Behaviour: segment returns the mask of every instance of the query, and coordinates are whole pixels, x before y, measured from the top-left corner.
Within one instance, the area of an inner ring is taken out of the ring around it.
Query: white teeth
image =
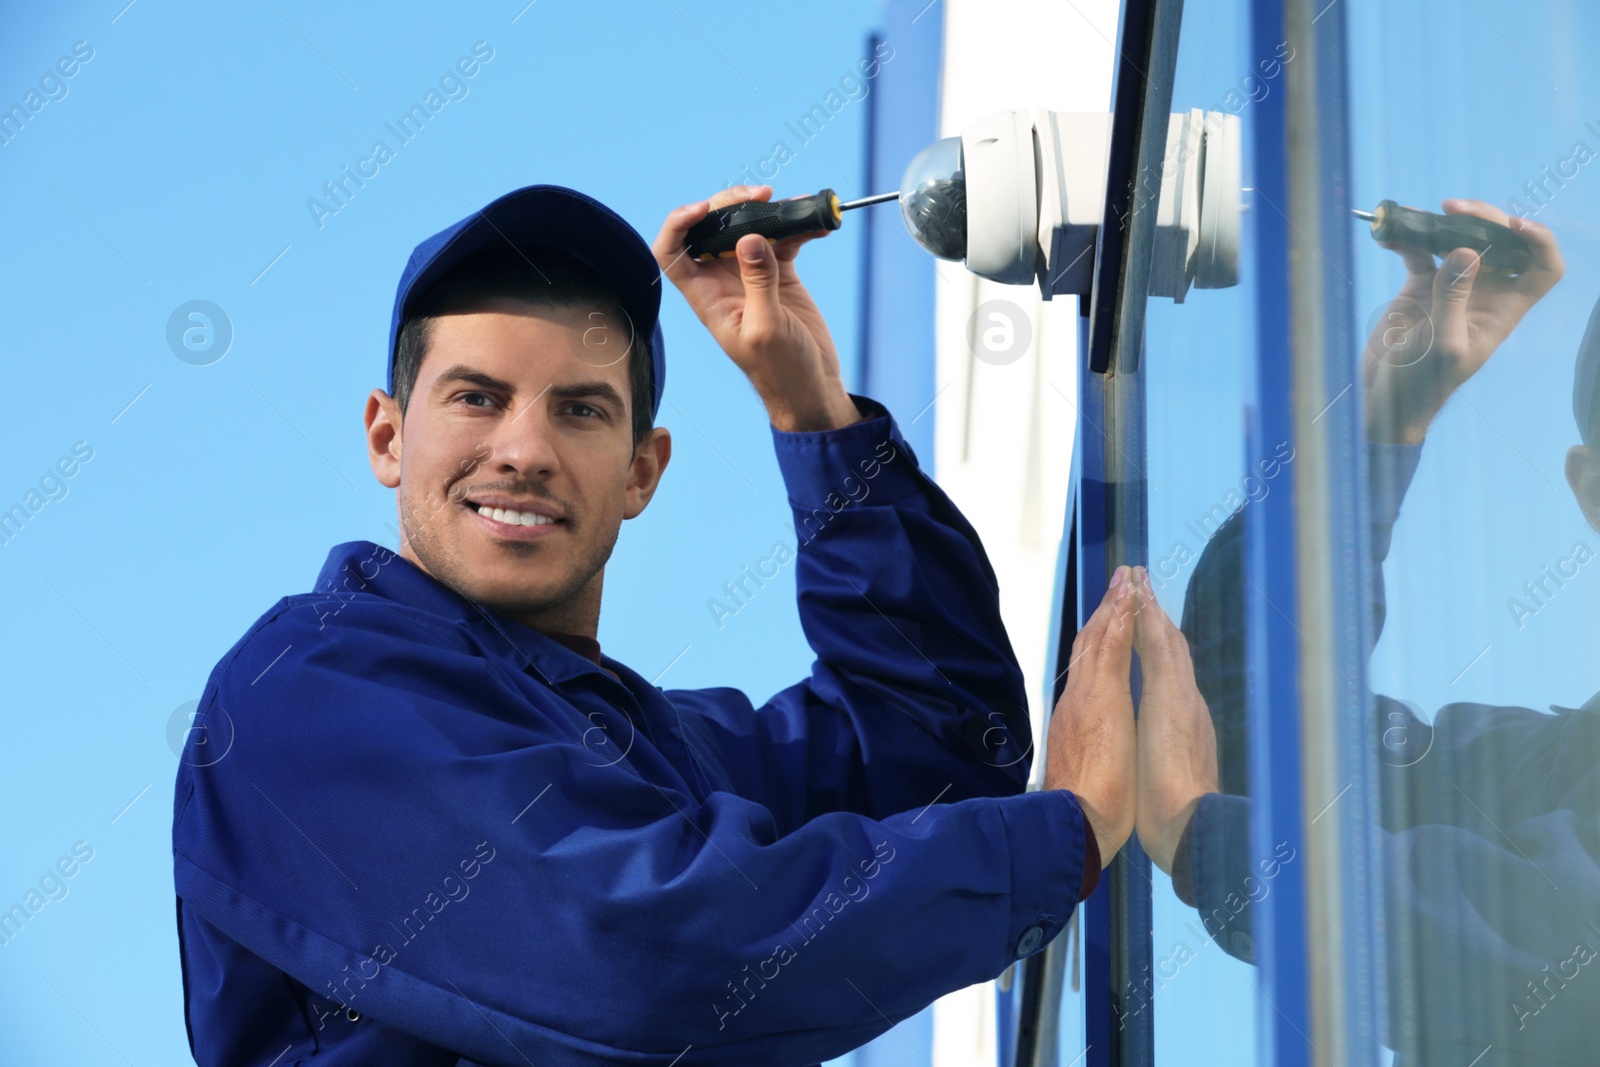
[[[533,512],[522,512],[495,507],[479,506],[477,510],[479,514],[506,524],[527,526],[552,524],[555,520],[549,517],[543,516]]]

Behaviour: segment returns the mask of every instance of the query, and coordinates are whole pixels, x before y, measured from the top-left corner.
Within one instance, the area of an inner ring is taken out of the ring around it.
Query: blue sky
[[[6,509],[45,482],[44,505],[0,551],[0,585],[8,612],[0,661],[8,689],[0,783],[0,892],[8,905],[81,840],[94,854],[0,955],[0,1022],[9,1062],[186,1063],[170,861],[173,712],[197,698],[214,663],[278,596],[309,589],[330,545],[359,538],[395,545],[393,499],[367,468],[360,415],[367,392],[380,385],[394,284],[414,244],[504,192],[535,181],[567,184],[599,197],[652,239],[668,209],[718,190],[787,139],[796,152],[776,179],[778,197],[862,181],[866,106],[853,100],[803,147],[784,124],[813,107],[865,53],[877,6],[822,0],[798,18],[778,10],[696,0],[638,0],[598,15],[596,5],[523,1],[335,7],[293,0],[216,4],[113,0],[95,4],[7,5],[0,19],[0,104],[8,108],[44,83],[42,108],[0,148],[0,340],[7,375],[0,495]],[[664,685],[738,685],[763,699],[808,669],[789,570],[719,630],[705,602],[790,530],[766,418],[754,394],[669,286],[663,319],[671,370],[662,419],[675,432],[675,462],[650,511],[625,527],[610,568],[600,637],[608,651],[651,677],[672,664]],[[828,317],[847,367],[854,369],[860,227],[846,227],[803,253],[799,269]],[[173,311],[196,299],[221,307],[233,334],[226,355],[204,366],[178,359],[166,338]],[[440,92],[446,103],[404,146],[384,130],[480,43],[493,57]],[[317,219],[307,203],[383,138],[396,150],[336,214]]]

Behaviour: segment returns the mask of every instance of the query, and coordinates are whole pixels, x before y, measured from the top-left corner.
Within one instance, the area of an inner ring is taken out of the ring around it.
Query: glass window
[[[1363,354],[1372,563],[1381,569],[1368,597],[1378,639],[1371,658],[1372,718],[1346,727],[1366,734],[1378,758],[1383,886],[1379,939],[1388,963],[1384,1044],[1405,1063],[1594,1063],[1600,1004],[1600,701],[1595,697],[1600,626],[1600,460],[1594,367],[1600,360],[1600,73],[1591,54],[1600,36],[1600,8],[1573,0],[1533,6],[1501,0],[1426,0],[1404,5],[1348,0],[1353,201],[1392,222],[1401,204],[1436,213],[1531,220],[1538,229],[1489,233],[1483,257],[1385,249],[1356,221],[1354,288]]]
[[[1248,5],[1242,0],[1193,0],[1185,5],[1171,107],[1172,119],[1162,177],[1164,203],[1194,197],[1198,211],[1191,226],[1170,233],[1186,214],[1172,207],[1157,246],[1142,365],[1146,401],[1147,563],[1158,603],[1187,636],[1196,679],[1215,726],[1220,795],[1197,812],[1182,855],[1160,856],[1172,843],[1145,842],[1153,857],[1151,946],[1148,968],[1127,976],[1124,1009],[1130,1018],[1153,1011],[1156,1062],[1222,1062],[1255,1063],[1257,997],[1250,909],[1269,892],[1283,855],[1258,857],[1248,848],[1250,796],[1244,609],[1247,508],[1260,507],[1295,454],[1288,441],[1269,443],[1266,462],[1251,463],[1245,439],[1255,341],[1257,269],[1249,212],[1275,210],[1253,194],[1251,142],[1260,104],[1269,94],[1282,93],[1293,54],[1286,44],[1257,55],[1249,34]],[[1228,873],[1196,883],[1193,850],[1201,830],[1204,843],[1224,842],[1238,854]]]

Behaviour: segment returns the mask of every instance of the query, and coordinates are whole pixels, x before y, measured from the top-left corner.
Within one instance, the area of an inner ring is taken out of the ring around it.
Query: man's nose
[[[527,479],[547,479],[559,470],[558,452],[554,438],[555,428],[542,395],[538,398],[515,406],[508,416],[499,422],[490,436],[489,443],[493,450],[487,464],[497,471],[515,471]]]

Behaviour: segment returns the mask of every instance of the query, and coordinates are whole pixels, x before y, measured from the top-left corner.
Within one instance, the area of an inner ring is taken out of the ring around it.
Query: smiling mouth
[[[560,524],[563,520],[539,514],[535,512],[484,506],[468,500],[463,502],[463,506],[479,515],[507,525],[516,526],[546,526]]]

